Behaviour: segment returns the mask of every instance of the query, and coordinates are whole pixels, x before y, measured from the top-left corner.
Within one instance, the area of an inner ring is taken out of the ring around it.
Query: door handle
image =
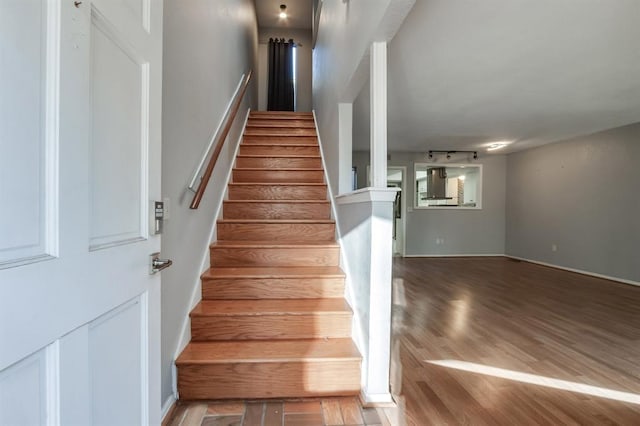
[[[160,252],[157,252],[150,255],[151,258],[150,263],[150,274],[154,274],[163,270],[171,266],[173,262],[169,259],[159,259]]]

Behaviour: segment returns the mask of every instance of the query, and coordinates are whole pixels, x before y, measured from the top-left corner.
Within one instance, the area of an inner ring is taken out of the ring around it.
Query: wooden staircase
[[[181,399],[235,399],[305,397],[358,394],[360,390],[360,356],[351,338],[352,311],[344,299],[344,275],[339,266],[339,247],[335,240],[335,223],[330,217],[330,208],[313,117],[307,113],[251,112],[223,207],[223,218],[217,224],[218,241],[210,246],[210,268],[202,277],[202,300],[191,312],[191,341],[177,360],[179,395]]]

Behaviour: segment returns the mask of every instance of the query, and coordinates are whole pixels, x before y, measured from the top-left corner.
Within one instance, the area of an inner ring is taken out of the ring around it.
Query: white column
[[[375,42],[371,44],[370,67],[370,129],[371,133],[370,148],[370,156],[371,186],[375,188],[386,188],[387,184],[387,66],[387,42]]]
[[[364,400],[369,403],[384,403],[391,402],[390,387],[391,316],[392,276],[392,239],[393,203],[397,188],[376,189],[374,196],[378,201],[372,201],[371,230],[370,297],[368,372],[364,393]]]
[[[340,103],[338,106],[339,121],[338,125],[339,141],[339,172],[338,193],[341,194],[347,193],[352,191],[352,117],[352,103]]]

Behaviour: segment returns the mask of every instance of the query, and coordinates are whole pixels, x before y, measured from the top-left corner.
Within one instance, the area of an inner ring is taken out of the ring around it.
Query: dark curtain
[[[269,41],[269,59],[268,96],[268,110],[275,111],[294,111],[294,92],[293,69],[293,53],[294,43],[292,39],[287,42],[283,39],[271,39]]]

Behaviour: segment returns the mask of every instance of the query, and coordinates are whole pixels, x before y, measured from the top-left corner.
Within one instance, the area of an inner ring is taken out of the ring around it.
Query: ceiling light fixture
[[[468,154],[472,154],[473,158],[474,159],[478,159],[478,156],[477,151],[459,150],[432,150],[428,151],[428,157],[433,160],[434,154],[445,154],[447,159],[451,159],[451,154],[456,154],[461,153]]]
[[[279,16],[281,19],[285,19],[287,18],[286,7],[288,7],[284,4],[281,4],[280,7],[280,11]]]
[[[500,149],[505,147],[509,145],[512,142],[504,141],[499,141],[497,142],[493,142],[487,145],[487,151],[492,151]]]

